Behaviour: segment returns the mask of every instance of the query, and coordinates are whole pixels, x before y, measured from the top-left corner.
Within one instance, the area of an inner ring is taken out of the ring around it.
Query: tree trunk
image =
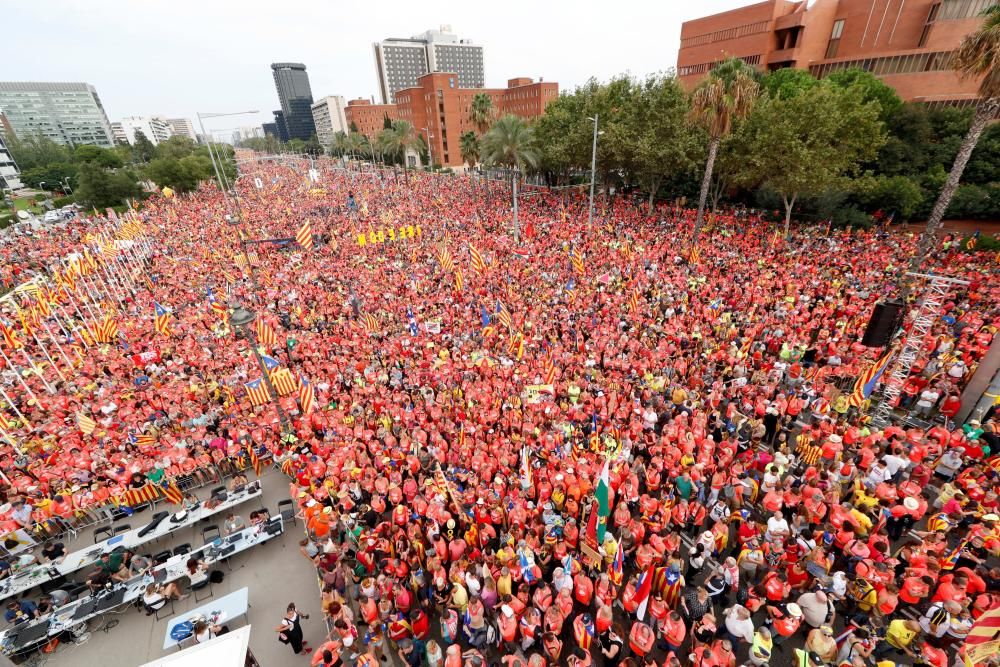
[[[958,186],[966,166],[986,125],[994,119],[1000,109],[1000,97],[992,97],[981,101],[977,107],[973,121],[960,147],[946,181],[935,204],[919,242],[916,252],[910,261],[908,271],[913,272],[918,271],[924,259],[931,250],[942,227],[943,217]],[[904,274],[901,279],[904,302],[908,291],[909,282]]]
[[[717,212],[718,204],[721,197],[726,188],[725,181],[721,178],[715,179],[715,183],[712,188],[711,199],[712,197],[712,212],[713,214]]]
[[[797,197],[797,193],[793,193],[790,200],[783,194],[783,200],[785,208],[784,238],[788,238],[789,233],[791,214]]]
[[[517,182],[517,176],[512,177],[513,216],[513,231],[515,244],[520,244],[520,227],[518,213]]]
[[[707,159],[699,196],[699,204],[693,233],[692,246],[697,243],[703,223],[705,209],[715,161],[718,150],[720,139],[713,137],[710,141]]]
[[[655,198],[660,184],[662,179],[656,177],[651,184],[648,205],[648,212],[651,216],[654,212]]]

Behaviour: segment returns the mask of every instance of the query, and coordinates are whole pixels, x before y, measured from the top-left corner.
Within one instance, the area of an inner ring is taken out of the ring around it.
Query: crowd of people
[[[543,191],[521,201],[517,233],[503,183],[402,172],[349,172],[322,165],[311,183],[307,164],[247,163],[233,198],[208,185],[187,197],[154,197],[121,221],[92,218],[0,243],[7,288],[40,275],[54,287],[67,284],[66,253],[92,249],[99,267],[61,295],[14,290],[0,317],[21,339],[7,350],[2,386],[13,404],[4,406],[4,531],[53,532],[135,489],[245,468],[248,456],[272,457],[286,475],[308,533],[301,550],[323,573],[323,606],[331,632],[313,653],[304,640],[294,606],[276,632],[315,665],[378,664],[392,656],[410,665],[766,665],[951,664],[974,621],[1000,601],[996,423],[991,410],[980,420],[956,423],[962,390],[993,342],[1000,304],[994,255],[939,248],[922,268],[961,279],[923,344],[895,412],[904,425],[875,428],[866,402],[852,400],[855,380],[883,355],[859,342],[875,301],[896,294],[896,280],[916,245],[915,235],[892,228],[854,231],[802,227],[783,239],[754,211],[728,211],[711,217],[697,244],[692,244],[693,211],[663,204],[651,212],[626,196],[600,202],[593,227],[587,227],[585,198]],[[78,333],[93,308],[117,324],[118,334],[105,344]],[[150,249],[102,270],[102,237]],[[256,342],[271,373],[277,403],[258,398],[262,372],[250,347]],[[227,319],[236,305],[254,312],[253,337]],[[52,315],[22,326],[22,312],[51,297]],[[161,328],[153,302],[168,314]]]

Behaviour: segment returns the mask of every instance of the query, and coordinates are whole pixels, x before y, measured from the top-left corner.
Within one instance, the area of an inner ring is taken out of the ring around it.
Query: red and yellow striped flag
[[[296,242],[306,251],[312,250],[313,246],[313,240],[310,220],[305,220],[299,229],[296,235]]]
[[[250,462],[258,478],[261,474],[261,462],[253,446],[252,442],[247,442],[246,448]]]
[[[486,271],[487,265],[481,253],[469,242],[469,248],[471,259],[471,264],[474,270],[480,275],[482,275]]]
[[[78,412],[76,416],[77,418],[77,423],[80,430],[84,435],[91,435],[95,430],[97,426],[96,421],[89,416],[82,413],[83,412]]]

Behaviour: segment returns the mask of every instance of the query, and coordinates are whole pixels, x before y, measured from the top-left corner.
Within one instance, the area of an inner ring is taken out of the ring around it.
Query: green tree
[[[917,271],[934,243],[942,225],[942,220],[957,189],[965,168],[987,124],[997,117],[1000,107],[1000,5],[993,5],[983,12],[985,19],[980,27],[965,37],[963,41],[952,57],[951,64],[962,77],[982,77],[979,89],[980,100],[976,107],[975,116],[957,154],[946,181],[934,206],[918,245],[917,251],[910,263],[911,271]]]
[[[730,133],[734,123],[750,115],[759,91],[759,86],[748,66],[739,59],[731,58],[715,68],[692,94],[690,118],[708,133],[708,153],[699,196],[699,204],[691,243],[697,243],[704,217],[704,211],[711,182],[714,164],[722,139]]]
[[[119,154],[114,150],[100,147],[93,145],[81,145],[76,147],[74,154],[75,161],[79,164],[90,164],[109,169],[115,169],[123,167],[124,163]]]
[[[78,186],[76,192],[76,200],[87,208],[94,207],[102,210],[107,207],[120,205],[130,198],[135,198],[141,195],[142,191],[135,173],[129,169],[121,168],[114,170],[102,166],[96,161],[90,161],[80,165],[78,173]]]
[[[480,135],[484,134],[489,128],[495,118],[495,111],[492,99],[487,93],[478,93],[473,96],[470,106],[469,117],[471,122],[476,128]]]
[[[40,134],[25,134],[14,136],[9,136],[6,142],[10,153],[21,170],[25,171],[40,167],[45,167],[52,164],[73,162],[73,151],[71,147],[60,144]]]
[[[860,204],[870,211],[882,210],[886,214],[894,214],[896,220],[908,220],[914,215],[923,202],[924,194],[920,184],[913,179],[903,175],[887,176],[875,176],[871,174],[866,174],[853,180],[851,184],[851,190]]]
[[[156,147],[146,136],[141,130],[136,130],[134,136],[134,142],[132,145],[132,152],[136,160],[143,163],[147,163],[155,157],[156,153]]]
[[[31,188],[40,188],[43,182],[48,189],[59,187],[69,179],[70,187],[74,187],[75,178],[77,173],[77,168],[74,164],[66,162],[55,162],[21,171],[21,180]]]
[[[292,138],[285,144],[291,153],[302,154],[305,150],[305,143],[302,139],[296,138]]]
[[[702,150],[700,134],[684,120],[689,111],[688,98],[677,80],[674,76],[651,75],[644,81],[632,86],[618,113],[613,116],[608,126],[607,142],[619,153],[617,162],[624,167],[629,177],[642,184],[649,191],[648,206],[652,214],[656,194],[664,180],[679,172],[691,172],[695,167],[695,162]]]
[[[349,148],[348,143],[347,135],[344,131],[339,131],[334,134],[330,147],[332,154],[342,157],[347,154]]]
[[[879,118],[880,108],[876,102],[863,102],[861,91],[855,87],[845,89],[824,83],[784,99],[762,98],[747,120],[744,140],[738,148],[744,167],[736,177],[745,185],[758,185],[770,188],[780,194],[785,208],[785,231],[787,235],[794,206],[801,195],[817,195],[841,183],[842,177],[855,173],[861,163],[874,157],[884,138],[884,130]]]
[[[474,131],[470,130],[462,134],[460,138],[460,149],[463,160],[471,167],[475,167],[479,160],[480,152],[479,138]]]
[[[210,160],[207,156],[199,154],[191,154],[179,159],[170,157],[166,158],[157,158],[150,162],[144,170],[145,176],[162,188],[169,187],[179,193],[189,192],[197,188],[202,181],[211,180],[214,175],[214,170]]]
[[[392,122],[387,112],[384,114],[383,123],[383,129],[391,129],[392,125]]]
[[[167,158],[180,159],[195,152],[199,148],[198,144],[188,137],[178,136],[173,136],[161,142],[156,146],[154,158]]]
[[[783,68],[765,75],[761,80],[761,89],[774,99],[784,99],[797,95],[803,91],[818,85],[818,80],[805,70],[790,68]]]
[[[394,120],[390,128],[382,131],[376,141],[377,146],[382,153],[402,161],[405,171],[408,167],[406,156],[407,151],[412,150],[419,152],[419,148],[422,142],[411,122],[403,120]]]
[[[511,114],[500,118],[482,138],[481,147],[483,160],[488,164],[508,168],[510,172],[512,191],[516,193],[516,181],[527,168],[537,166],[540,157],[535,144],[534,130],[521,119]],[[514,242],[520,243],[520,230],[515,193],[514,198]]]
[[[884,122],[899,109],[903,103],[893,88],[887,85],[870,73],[859,68],[850,68],[834,72],[826,77],[826,81],[842,88],[854,86],[860,88],[862,95],[862,100],[866,102],[873,101],[878,102],[880,109],[880,117]]]

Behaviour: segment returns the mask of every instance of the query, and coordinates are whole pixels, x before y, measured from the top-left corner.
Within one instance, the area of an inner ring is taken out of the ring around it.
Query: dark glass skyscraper
[[[300,63],[273,63],[271,67],[281,107],[282,118],[288,138],[307,140],[316,132],[311,111],[313,100],[305,65]],[[281,134],[281,121],[276,118]]]

